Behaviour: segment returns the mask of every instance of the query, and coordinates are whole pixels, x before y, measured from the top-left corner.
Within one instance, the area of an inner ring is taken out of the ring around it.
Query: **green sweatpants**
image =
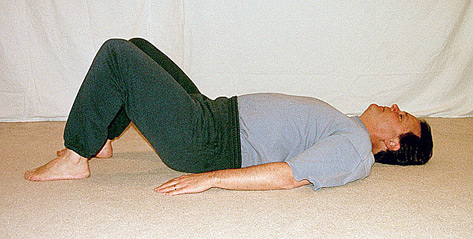
[[[237,101],[236,97],[222,97],[212,100],[201,94],[189,78],[168,58],[148,42],[142,39],[133,39],[129,41],[118,39],[112,39],[105,42],[98,52],[80,88],[68,118],[64,134],[65,146],[84,157],[90,158],[98,152],[107,139],[112,139],[119,136],[132,121],[153,147],[166,165],[175,170],[194,173],[230,168],[241,168],[241,156]]]

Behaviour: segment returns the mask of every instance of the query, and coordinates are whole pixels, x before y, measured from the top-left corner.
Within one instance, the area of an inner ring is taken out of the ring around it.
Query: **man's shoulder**
[[[350,126],[344,130],[344,134],[348,141],[352,144],[359,155],[363,159],[368,159],[372,158],[372,146],[370,137],[368,132],[361,121],[358,117],[348,117]]]

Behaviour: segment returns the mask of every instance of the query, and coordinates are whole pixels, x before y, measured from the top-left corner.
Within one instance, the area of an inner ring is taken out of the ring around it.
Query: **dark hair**
[[[401,146],[399,150],[395,151],[382,151],[375,154],[375,161],[379,163],[387,164],[404,165],[419,165],[424,164],[428,162],[432,155],[433,142],[432,138],[431,129],[429,125],[426,121],[421,120],[421,137],[417,136],[411,132],[404,134],[400,136],[400,142]]]

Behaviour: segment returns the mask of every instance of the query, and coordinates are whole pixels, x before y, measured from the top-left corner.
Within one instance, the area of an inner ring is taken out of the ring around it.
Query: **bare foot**
[[[100,150],[94,157],[99,158],[111,158],[113,155],[113,150],[111,142],[113,141],[107,139],[106,143],[104,145]],[[60,151],[57,151],[57,156],[63,156],[67,149],[66,148]]]
[[[58,180],[81,179],[86,178],[90,176],[90,172],[87,158],[82,157],[73,151],[66,148],[64,154],[52,160],[46,164],[35,169],[30,171],[25,172],[24,178],[31,181],[49,181]]]
[[[111,158],[113,155],[113,150],[111,142],[112,142],[111,140],[107,139],[106,143],[104,145],[100,150],[95,156],[95,157],[100,158]]]

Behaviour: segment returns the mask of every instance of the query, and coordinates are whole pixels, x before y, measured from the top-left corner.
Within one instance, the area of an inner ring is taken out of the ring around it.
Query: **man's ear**
[[[392,139],[388,139],[384,140],[384,142],[386,146],[388,149],[388,150],[392,151],[396,151],[400,149],[400,139],[398,138],[394,138]]]

